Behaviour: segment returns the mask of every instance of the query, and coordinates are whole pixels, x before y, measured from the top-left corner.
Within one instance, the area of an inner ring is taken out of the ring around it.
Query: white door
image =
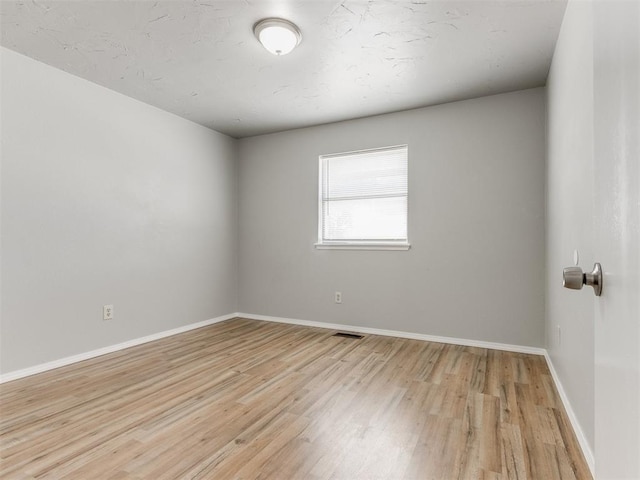
[[[597,0],[594,4],[594,177],[593,191],[596,255],[604,270],[604,284],[602,296],[596,301],[595,324],[595,456],[596,476],[598,480],[621,479],[640,479],[640,108],[640,0],[609,1]]]

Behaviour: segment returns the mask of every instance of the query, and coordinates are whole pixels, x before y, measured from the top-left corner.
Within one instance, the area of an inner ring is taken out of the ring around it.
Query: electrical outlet
[[[103,320],[109,320],[113,319],[113,305],[104,305],[103,308]]]
[[[341,304],[342,302],[342,293],[340,292],[335,292],[335,303],[337,304]]]

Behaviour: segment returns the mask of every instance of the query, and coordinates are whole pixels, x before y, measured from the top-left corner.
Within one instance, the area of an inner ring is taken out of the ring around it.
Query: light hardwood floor
[[[1,479],[264,479],[487,479],[582,480],[591,478],[551,379],[543,357],[476,348],[371,335],[359,340],[332,337],[332,330],[235,319],[1,385]]]

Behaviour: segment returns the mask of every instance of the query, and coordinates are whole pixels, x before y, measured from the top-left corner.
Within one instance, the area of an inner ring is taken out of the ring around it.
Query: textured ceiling
[[[566,4],[566,0],[510,1],[398,1],[328,0],[284,1],[255,0],[149,1],[1,1],[2,45],[48,64],[237,138],[246,136],[412,108],[544,85]],[[270,54],[253,38],[252,25],[263,17],[281,16],[297,23],[303,34],[302,42],[293,53],[279,58]]]

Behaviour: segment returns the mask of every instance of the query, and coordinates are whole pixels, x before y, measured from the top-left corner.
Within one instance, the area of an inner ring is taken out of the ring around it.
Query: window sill
[[[338,250],[397,250],[395,251],[403,250],[405,251],[410,249],[410,243],[315,243],[315,249]]]

